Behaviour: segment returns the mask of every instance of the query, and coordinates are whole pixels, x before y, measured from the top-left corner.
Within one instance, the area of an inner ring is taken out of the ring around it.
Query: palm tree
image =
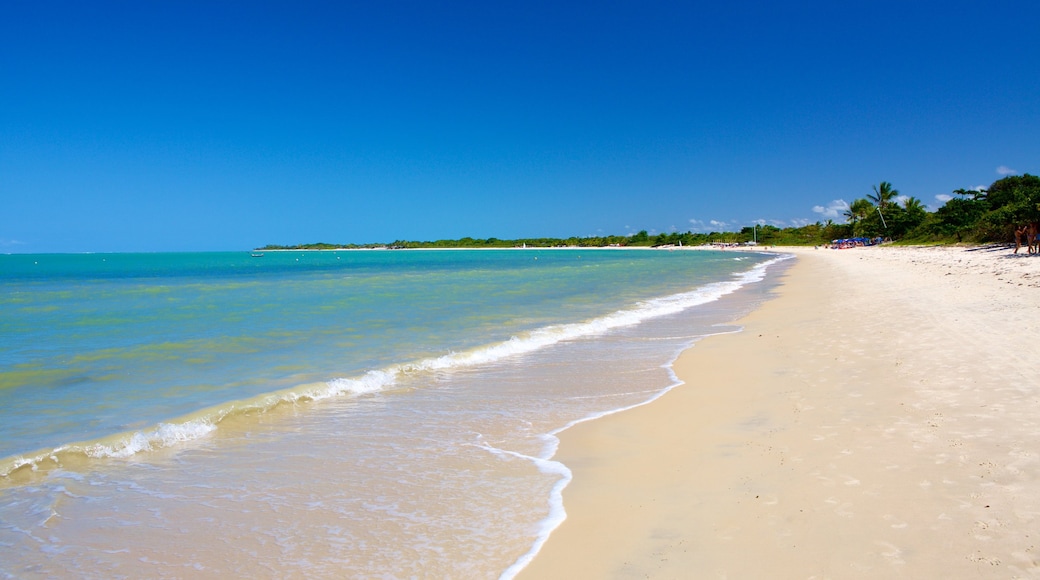
[[[913,214],[922,213],[927,211],[924,206],[921,200],[915,197],[908,197],[903,202],[903,207],[907,212],[909,214]]]
[[[891,183],[882,181],[879,185],[873,187],[875,194],[867,196],[872,202],[876,204],[878,208],[884,210],[885,206],[893,199],[899,195],[898,190],[893,189]]]
[[[846,210],[842,214],[845,219],[847,223],[851,223],[854,226],[859,217],[858,213],[854,211],[851,206],[848,206]]]
[[[857,222],[867,216],[874,210],[874,206],[867,199],[859,198],[852,203],[843,213],[844,217],[851,223],[854,236]]]

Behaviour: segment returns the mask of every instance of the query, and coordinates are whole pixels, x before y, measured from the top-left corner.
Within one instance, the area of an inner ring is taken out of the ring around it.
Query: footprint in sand
[[[884,549],[880,552],[890,563],[897,564],[901,564],[905,563],[902,557],[902,550],[896,546],[890,543],[881,541],[876,541],[875,543]]]
[[[838,508],[834,510],[834,513],[839,516],[847,518],[851,518],[856,514],[849,509],[853,504],[848,502],[843,502]]]
[[[969,560],[976,563],[984,563],[988,564],[992,566],[997,566],[1001,565],[1001,561],[999,558],[989,557],[984,556],[980,554],[973,554],[968,556]]]
[[[895,516],[891,514],[886,514],[882,517],[887,523],[888,521],[893,529],[903,529],[908,527],[908,523],[899,519]]]
[[[810,474],[815,476],[822,484],[829,487],[834,485],[834,480],[831,478],[821,474],[818,473]]]
[[[738,526],[730,526],[730,527],[716,531],[716,537],[721,540],[733,540],[735,535],[740,532],[741,528]]]

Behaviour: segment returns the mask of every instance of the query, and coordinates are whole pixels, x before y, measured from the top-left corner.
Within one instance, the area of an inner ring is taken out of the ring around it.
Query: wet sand
[[[674,366],[684,384],[651,404],[564,431],[558,458],[573,469],[574,479],[563,495],[568,517],[520,578],[719,578],[1040,577],[1040,257],[1016,256],[1007,248],[880,248],[841,250],[794,249],[799,261],[787,271],[776,297],[741,321],[744,332],[707,338],[685,352]]]

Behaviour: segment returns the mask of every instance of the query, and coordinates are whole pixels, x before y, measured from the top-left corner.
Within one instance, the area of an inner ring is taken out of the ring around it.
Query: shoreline
[[[76,466],[81,468],[95,461],[128,458],[143,452],[154,452],[206,437],[219,428],[226,428],[225,419],[240,420],[244,417],[274,413],[279,407],[294,407],[303,402],[312,402],[335,397],[358,397],[383,390],[386,385],[371,383],[367,378],[378,375],[393,377],[407,368],[434,368],[440,364],[469,366],[468,357],[474,354],[498,350],[505,346],[518,344],[515,336],[507,340],[475,346],[470,349],[416,360],[393,363],[381,368],[362,371],[354,375],[317,380],[301,380],[275,390],[213,404],[173,417],[160,418],[149,424],[82,439],[75,439],[0,457],[0,489],[17,486],[36,481],[56,470]],[[614,316],[616,311],[590,320],[569,323],[564,326],[571,327],[603,322]],[[543,333],[557,325],[530,330],[528,334]],[[468,251],[468,248],[440,248],[433,251]],[[650,250],[655,248],[635,247],[610,249]],[[633,306],[624,312],[635,313],[639,308]],[[568,250],[580,248],[546,248],[552,250]],[[310,251],[306,250],[274,250],[279,252]]]
[[[716,576],[721,577],[904,577],[1040,575],[1040,454],[1034,448],[1040,433],[1040,389],[1035,382],[1040,363],[1040,262],[995,249],[880,247],[837,251],[779,247],[800,257],[785,273],[775,296],[739,322],[744,332],[707,338],[681,354],[672,370],[684,383],[649,405],[576,426],[561,434],[557,459],[573,470],[573,479],[563,494],[567,516],[519,578]],[[1008,329],[1015,329],[1016,348],[1009,347]]]

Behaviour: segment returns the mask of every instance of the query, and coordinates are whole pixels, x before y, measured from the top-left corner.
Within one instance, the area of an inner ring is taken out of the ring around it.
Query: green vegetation
[[[768,225],[743,227],[739,232],[683,233],[676,232],[651,235],[645,230],[629,236],[572,237],[568,238],[478,239],[467,237],[456,240],[421,241],[398,240],[391,243],[359,244],[314,243],[289,246],[267,245],[257,250],[314,250],[378,248],[448,248],[579,247],[697,245],[712,243],[746,243],[755,240],[761,245],[815,245],[829,243],[833,239],[856,237],[877,237],[909,243],[998,242],[1013,242],[1015,225],[1040,222],[1040,177],[1026,175],[1006,177],[995,182],[987,189],[958,189],[952,193],[958,195],[934,212],[928,212],[921,201],[915,197],[901,198],[890,182],[883,182],[873,187],[873,193],[852,202],[844,213],[846,223],[837,224],[830,220],[798,227],[780,228]]]
[[[996,181],[987,189],[958,189],[953,192],[956,196],[934,212],[927,212],[920,200],[912,197],[903,199],[902,203],[892,203],[899,195],[886,181],[874,188],[876,194],[854,201],[846,214],[856,214],[847,226],[850,236],[881,237],[908,243],[994,242],[999,243],[1013,242],[1015,225],[1040,222],[1040,177],[1026,174],[1019,176],[1009,176]]]

